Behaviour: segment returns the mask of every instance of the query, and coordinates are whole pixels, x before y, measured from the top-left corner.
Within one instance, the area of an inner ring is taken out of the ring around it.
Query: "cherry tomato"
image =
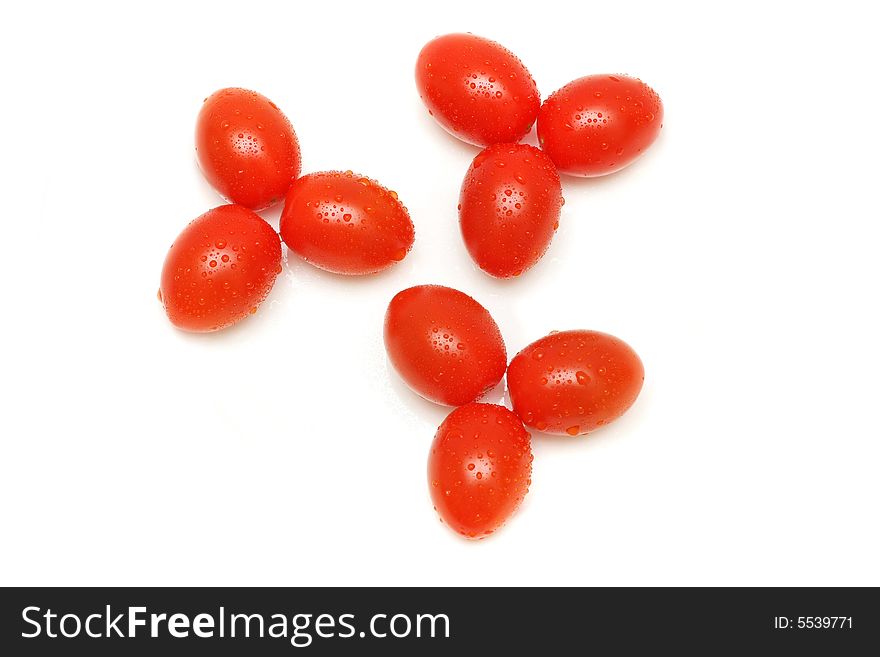
[[[210,184],[228,200],[254,210],[261,210],[275,204],[283,198],[292,180],[299,175],[301,163],[299,143],[291,124],[282,112],[267,98],[255,92],[237,88],[221,89],[205,99],[196,123],[196,150],[200,167]]]
[[[416,82],[420,97],[439,124],[456,137],[473,144],[484,146],[496,143],[518,141],[530,130],[536,119],[540,106],[540,94],[528,70],[514,54],[499,44],[476,35],[456,33],[437,37],[424,46],[418,57],[416,69]]]
[[[663,105],[656,92],[639,80],[621,75],[591,75],[574,81],[561,88],[545,100],[539,113],[537,127],[539,142],[561,172],[577,176],[592,177],[613,173],[632,163],[656,140],[663,123]]]
[[[465,244],[471,256],[480,268],[490,275],[502,278],[517,276],[533,266],[545,253],[557,227],[563,200],[559,176],[552,162],[546,154],[532,146],[521,144],[499,144],[489,147],[475,157],[465,177],[461,190],[459,207],[460,227]]]
[[[415,392],[429,400],[441,404],[456,406],[474,401],[500,382],[506,368],[506,349],[497,325],[487,310],[471,297],[455,289],[434,285],[421,285],[401,291],[391,300],[385,316],[384,341],[390,361],[402,378]]]
[[[339,274],[369,274],[384,270],[404,258],[414,243],[414,228],[407,211],[395,194],[372,180],[349,171],[308,174],[296,180],[288,191],[280,221],[281,236],[288,248],[319,268]]]
[[[531,482],[532,458],[530,436],[517,416],[502,406],[472,402],[453,410],[440,426],[435,435],[428,461],[429,488],[434,506],[443,521],[455,531],[469,538],[483,538],[497,529],[517,510],[528,490]]]
[[[629,345],[614,336],[594,331],[577,330],[553,333],[532,343],[514,357],[508,369],[507,382],[513,409],[526,425],[547,433],[575,435],[585,434],[618,418],[633,404],[642,388],[644,373],[642,362]]]
[[[224,328],[252,314],[270,291],[281,268],[281,249],[279,237],[269,224],[251,210],[237,205],[224,205],[208,211],[190,223],[180,234],[170,248],[162,269],[159,297],[171,322],[177,327],[188,331],[205,332]]]

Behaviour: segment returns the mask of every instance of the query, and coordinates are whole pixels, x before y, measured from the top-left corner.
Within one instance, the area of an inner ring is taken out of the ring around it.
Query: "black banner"
[[[806,588],[784,589],[703,589],[396,588],[281,589],[50,588],[46,589],[2,589],[0,655],[278,655],[311,654],[449,655],[594,654],[647,654],[655,652],[710,655],[731,650],[749,651],[741,654],[876,654],[880,643],[880,600],[875,589]]]

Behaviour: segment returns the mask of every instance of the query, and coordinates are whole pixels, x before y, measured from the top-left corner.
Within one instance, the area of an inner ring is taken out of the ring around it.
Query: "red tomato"
[[[561,88],[544,101],[538,117],[538,137],[541,145],[561,172],[577,176],[592,177],[613,173],[627,166],[640,156],[657,138],[663,123],[663,105],[657,93],[638,79],[620,75],[591,75],[574,81]]]
[[[193,221],[182,231],[169,250],[163,266],[159,296],[172,323],[180,329],[198,332],[214,331],[230,325],[254,313],[257,307],[270,291],[281,268],[281,248],[279,238],[271,226],[251,210],[237,205],[224,205],[208,211]]]
[[[506,349],[497,325],[487,310],[471,297],[455,289],[434,285],[421,285],[401,291],[391,300],[385,316],[384,341],[390,361],[405,382],[417,393],[429,400],[442,404],[456,406],[474,401],[500,382],[506,368]]]
[[[642,388],[644,373],[642,362],[630,346],[616,337],[595,331],[576,330],[553,333],[532,343],[515,356],[508,369],[507,382],[513,409],[526,425],[547,433],[575,435],[587,433],[618,418],[633,404]]]
[[[407,210],[399,201],[395,192],[387,190],[376,182],[348,171],[308,174],[295,181],[288,192],[280,222],[281,235],[288,248],[319,268],[339,274],[369,274],[383,270],[404,258],[414,243],[414,229]]]
[[[196,148],[199,165],[210,184],[231,202],[256,210],[264,209],[281,200],[293,180],[299,175],[301,162],[299,144],[291,124],[282,112],[267,98],[253,91],[229,87],[216,92],[205,100],[198,116],[196,127]]]
[[[481,269],[490,275],[502,278],[517,276],[533,266],[545,253],[557,227],[563,199],[559,176],[552,162],[546,154],[532,146],[520,144],[500,144],[489,147],[475,157],[465,177],[461,190],[459,207],[460,227],[465,244],[471,256]]]
[[[520,505],[531,484],[532,458],[530,436],[517,416],[502,406],[478,403],[471,403],[453,410],[436,431],[428,462],[429,488],[434,506],[441,518],[450,528],[469,538],[483,538],[500,527]]]
[[[418,57],[416,69],[416,82],[420,97],[439,124],[456,137],[474,144],[484,146],[496,143],[518,141],[530,130],[536,119],[540,106],[540,94],[529,72],[516,56],[498,43],[470,34],[448,34],[434,39],[424,46]]]

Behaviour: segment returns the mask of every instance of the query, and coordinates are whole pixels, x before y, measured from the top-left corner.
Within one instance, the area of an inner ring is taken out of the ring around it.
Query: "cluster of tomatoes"
[[[623,341],[605,333],[583,330],[555,332],[530,344],[509,362],[501,332],[488,311],[470,296],[449,287],[425,285],[402,290],[391,300],[385,316],[384,339],[388,357],[398,373],[415,392],[436,403],[455,407],[436,432],[428,463],[429,486],[435,507],[445,523],[464,536],[478,539],[495,531],[517,508],[530,486],[532,456],[528,428],[576,437],[617,419],[633,404],[642,387],[644,372],[639,356]],[[313,265],[336,274],[365,275],[381,271],[406,257],[414,242],[414,225],[396,193],[367,177],[345,170],[300,175],[300,149],[293,127],[278,107],[257,92],[230,88],[207,97],[197,118],[196,153],[205,178],[231,203],[210,210],[189,224],[171,246],[162,270],[159,297],[172,324],[184,330],[200,332],[220,330],[252,314],[271,289],[282,265],[281,244]],[[603,176],[627,166],[655,141],[662,124],[663,110],[659,96],[641,81],[622,75],[591,75],[571,82],[542,101],[535,82],[520,60],[499,44],[471,34],[449,34],[430,41],[420,52],[415,72],[418,90],[431,115],[453,135],[483,148],[465,174],[458,208],[462,238],[475,263],[489,275],[504,278],[522,275],[544,255],[556,231],[563,202],[559,172],[579,176]],[[512,409],[477,401],[506,375]],[[256,213],[283,201],[279,234]],[[540,148],[519,143],[536,122]]]

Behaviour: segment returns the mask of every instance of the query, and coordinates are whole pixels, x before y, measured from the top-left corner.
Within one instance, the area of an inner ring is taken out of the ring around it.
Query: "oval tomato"
[[[471,256],[481,269],[491,275],[502,278],[517,276],[534,265],[545,253],[557,228],[563,199],[559,176],[552,162],[546,154],[532,146],[521,144],[500,144],[489,147],[475,157],[465,177],[461,190],[459,207],[460,227],[465,244]]]
[[[540,104],[540,94],[528,70],[514,54],[499,44],[476,35],[456,33],[437,37],[424,46],[418,57],[416,69],[416,82],[420,97],[438,123],[456,137],[473,144],[484,146],[496,143],[518,141],[530,130],[536,119]]]
[[[230,325],[254,313],[257,307],[270,291],[281,268],[281,248],[279,238],[271,226],[251,210],[237,205],[224,205],[208,211],[190,223],[180,234],[170,248],[162,269],[159,297],[171,322],[180,329],[198,332],[214,331]]]
[[[473,403],[454,409],[436,431],[428,462],[429,488],[434,506],[441,518],[450,528],[469,538],[482,538],[498,529],[520,505],[531,484],[532,458],[530,436],[517,416],[504,407],[490,404]]]
[[[196,148],[199,165],[210,184],[228,200],[254,210],[262,210],[281,200],[293,180],[299,175],[301,162],[299,144],[291,124],[282,112],[267,98],[253,91],[236,88],[226,88],[218,91],[205,99],[198,117],[196,127]]]
[[[506,349],[497,325],[487,310],[471,297],[455,289],[434,285],[421,285],[401,291],[391,300],[385,316],[384,331],[385,346],[391,363],[410,388],[428,400],[447,405],[456,406],[474,401],[500,382],[506,368]]]
[[[613,173],[627,166],[640,156],[658,137],[663,121],[663,105],[657,93],[638,79],[620,75],[591,75],[571,82],[548,97],[542,105],[538,118],[537,127],[539,142],[561,172],[577,176],[592,177]]]
[[[507,384],[513,408],[526,425],[547,433],[575,435],[587,433],[618,418],[634,403],[642,387],[645,375],[642,362],[630,346],[616,337],[596,331],[574,330],[553,333],[530,344],[513,358],[507,371]]]
[[[383,270],[403,259],[412,247],[414,239],[414,228],[408,213],[393,191],[388,190],[372,180],[349,172],[324,172],[305,175],[294,182],[288,191],[280,221],[281,236],[289,249],[319,268],[339,274],[369,274]]]

